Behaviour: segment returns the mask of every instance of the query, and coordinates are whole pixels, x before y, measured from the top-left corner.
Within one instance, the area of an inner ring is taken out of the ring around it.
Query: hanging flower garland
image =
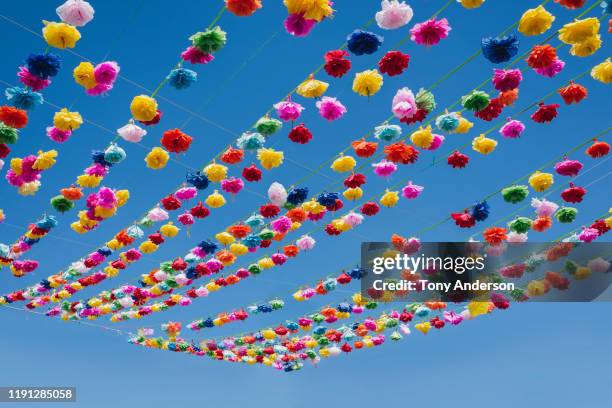
[[[285,0],[284,3],[289,14],[284,23],[284,27],[289,34],[299,37],[307,36],[311,32],[315,25],[325,19],[331,17],[334,11],[332,8],[332,2],[328,0],[316,0],[312,1],[298,0]]]

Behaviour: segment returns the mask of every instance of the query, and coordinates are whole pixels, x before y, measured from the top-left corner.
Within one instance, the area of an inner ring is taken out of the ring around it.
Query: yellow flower
[[[335,219],[337,220],[333,220],[331,224],[337,229],[340,231],[345,232],[351,229],[351,225],[345,222],[344,220],[340,219]]]
[[[482,133],[481,135],[473,139],[472,144],[473,150],[474,150],[482,154],[486,155],[494,151],[497,145],[497,141],[493,139],[485,137]]]
[[[88,62],[82,62],[74,68],[73,72],[73,76],[77,84],[82,86],[87,89],[91,89],[97,85],[94,75],[94,67],[92,63]]]
[[[341,156],[335,160],[331,165],[331,169],[335,171],[340,173],[347,172],[351,171],[356,165],[356,160],[351,156]]]
[[[233,243],[234,243],[235,239],[232,235],[226,232],[220,232],[222,233],[217,233],[215,236],[216,240],[223,245],[229,245]]]
[[[83,121],[81,115],[77,112],[69,112],[67,108],[63,108],[59,112],[54,113],[53,123],[56,128],[62,131],[70,131],[78,129],[82,125]]]
[[[157,250],[158,246],[152,242],[147,240],[147,241],[142,242],[139,247],[140,251],[145,254],[149,254]]]
[[[357,73],[353,82],[353,91],[363,96],[371,96],[377,93],[381,88],[383,84],[383,78],[376,69],[368,70]]]
[[[117,206],[120,207],[124,206],[127,202],[129,200],[130,196],[129,190],[123,189],[125,190],[119,190],[115,192],[115,195],[117,199]]]
[[[116,212],[116,208],[108,208],[97,206],[94,210],[95,216],[98,217],[105,219],[112,217]]]
[[[487,302],[477,301],[473,301],[469,303],[467,307],[472,317],[476,317],[480,315],[485,314],[489,312],[489,303]]]
[[[219,208],[225,205],[226,201],[224,197],[216,190],[206,198],[205,202],[209,207],[214,208]]]
[[[533,297],[545,295],[547,291],[546,284],[541,280],[534,280],[530,282],[529,282],[527,286],[527,291],[529,295],[529,296]]]
[[[528,181],[531,187],[537,192],[543,192],[547,190],[553,184],[554,180],[553,175],[549,173],[544,173],[537,171],[531,175]]]
[[[46,170],[52,167],[56,163],[56,159],[59,153],[55,150],[51,150],[46,152],[40,152],[36,160],[33,165],[33,169],[40,170]]]
[[[40,185],[40,181],[32,181],[34,182],[25,183],[21,185],[18,189],[18,193],[21,195],[26,196],[34,195],[39,189]]]
[[[348,200],[351,201],[355,201],[360,199],[363,195],[363,191],[360,187],[356,187],[354,188],[349,188],[343,192],[343,196]]]
[[[248,247],[245,245],[238,243],[234,243],[230,245],[230,249],[231,253],[237,256],[241,256],[247,254],[248,252]]]
[[[157,113],[158,105],[155,99],[149,96],[145,95],[141,95],[134,97],[131,103],[130,108],[132,115],[136,120],[141,121],[149,121],[155,118]]]
[[[204,168],[204,172],[208,179],[213,182],[220,182],[226,178],[228,169],[226,166],[215,163],[212,163]]]
[[[433,140],[433,135],[431,131],[431,126],[429,125],[424,129],[421,127],[416,131],[411,134],[410,138],[412,143],[419,147],[423,149],[427,149],[432,144]]]
[[[22,174],[22,159],[20,158],[12,158],[10,161],[10,167],[12,171],[18,175],[18,176]]]
[[[299,95],[306,98],[319,98],[325,93],[328,88],[329,84],[325,82],[314,79],[314,76],[311,74],[308,79],[304,81],[297,87],[296,92]]]
[[[324,206],[319,203],[318,203],[314,198],[310,200],[303,203],[301,207],[304,210],[315,215],[319,214],[327,209]]]
[[[257,157],[260,162],[261,166],[267,170],[270,170],[279,166],[283,163],[284,155],[282,151],[277,151],[271,148],[262,148],[257,150]]]
[[[323,18],[328,17],[334,12],[328,0],[284,0],[284,3],[287,8],[289,14],[303,14],[304,19],[316,20],[314,21],[320,22]]]
[[[424,322],[420,323],[415,324],[415,328],[424,334],[427,334],[430,329],[431,329],[431,325],[430,322]]]
[[[148,167],[155,170],[164,168],[166,166],[169,159],[169,154],[163,148],[159,147],[154,147],[147,155],[145,158],[145,161]]]
[[[100,183],[102,179],[102,177],[93,175],[84,174],[77,177],[77,183],[80,187],[87,188],[93,188],[97,187]]]
[[[551,26],[555,19],[556,18],[541,5],[537,7],[526,11],[522,16],[519,24],[518,31],[527,36],[533,36],[541,34],[547,31]]]
[[[43,21],[44,26],[42,32],[45,40],[49,46],[62,49],[75,47],[77,41],[81,38],[81,34],[74,26],[64,23],[51,22]]]
[[[273,267],[274,265],[274,263],[271,258],[267,257],[264,257],[257,262],[258,266],[262,268],[263,269],[269,269]]]
[[[380,203],[382,206],[390,208],[395,206],[399,200],[399,195],[397,191],[388,191],[380,198]]]
[[[605,61],[593,67],[591,71],[591,75],[594,79],[599,81],[605,84],[608,84],[612,82],[612,62],[610,58],[607,58]]]
[[[454,131],[454,133],[459,134],[463,134],[468,133],[470,129],[474,126],[474,123],[462,117],[459,118],[459,123],[457,127]]]
[[[172,222],[169,222],[165,224],[160,228],[160,232],[163,236],[171,238],[175,237],[178,233],[179,232],[179,228],[175,226]]]
[[[76,232],[80,234],[83,234],[88,231],[86,231],[83,225],[78,222],[74,222],[70,224],[71,229]]]
[[[468,9],[472,9],[480,7],[484,2],[486,0],[459,0],[459,1],[464,8]]]
[[[571,23],[565,24],[559,31],[559,39],[566,44],[575,44],[580,43],[597,34],[600,28],[600,23],[598,18],[592,17],[581,20],[577,20]]]
[[[590,37],[582,42],[572,45],[570,52],[571,55],[579,57],[586,57],[592,55],[601,48],[602,42],[600,34]]]
[[[588,278],[592,273],[592,271],[587,267],[583,266],[578,268],[577,269],[574,274],[575,279],[580,280]]]

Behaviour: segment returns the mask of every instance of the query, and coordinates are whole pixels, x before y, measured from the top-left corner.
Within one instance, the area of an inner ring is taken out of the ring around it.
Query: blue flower
[[[356,55],[372,54],[377,51],[383,42],[383,37],[371,32],[366,31],[359,29],[357,29],[350,34],[347,38],[347,47],[350,52]]]
[[[519,45],[519,41],[515,35],[508,35],[501,37],[486,37],[481,40],[481,49],[486,59],[493,63],[501,63],[509,61],[512,58],[518,53]]]
[[[47,79],[55,76],[58,74],[61,67],[61,61],[59,56],[51,53],[45,54],[31,54],[27,57],[26,62],[27,68],[30,73],[42,79]]]
[[[208,187],[210,182],[208,178],[200,170],[195,172],[188,172],[186,176],[187,183],[188,183],[194,187],[199,190],[203,190]]]
[[[293,188],[288,194],[287,198],[287,202],[293,205],[299,205],[301,204],[307,199],[309,191],[308,188],[304,187],[305,188]]]
[[[10,87],[5,90],[5,95],[9,103],[13,106],[20,109],[28,110],[32,109],[37,105],[41,105],[44,101],[43,97],[41,93],[32,91],[28,88],[14,87]]]
[[[171,86],[178,90],[187,88],[197,81],[197,73],[193,70],[182,68],[178,68],[172,70],[166,78]]]

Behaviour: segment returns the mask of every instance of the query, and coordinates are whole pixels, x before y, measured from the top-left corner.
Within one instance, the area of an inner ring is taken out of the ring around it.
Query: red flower
[[[239,225],[234,225],[229,227],[227,230],[234,238],[238,239],[242,239],[246,237],[251,231],[251,229],[248,225],[238,224]]]
[[[475,224],[475,220],[472,216],[472,215],[467,212],[467,210],[461,213],[451,213],[451,217],[460,228],[470,228],[474,226]]]
[[[577,9],[582,7],[586,2],[586,0],[555,0],[555,2],[569,9]]]
[[[163,113],[159,110],[158,109],[154,118],[148,121],[138,121],[141,123],[148,126],[155,125],[159,123],[163,115]]]
[[[577,187],[572,183],[570,183],[570,187],[564,190],[561,194],[562,199],[566,202],[573,203],[580,203],[583,199],[584,195],[586,194],[586,190],[582,187]]]
[[[181,271],[186,269],[187,268],[187,264],[183,259],[179,257],[172,262],[172,269]]]
[[[276,216],[280,213],[280,209],[281,208],[276,205],[272,204],[266,204],[260,207],[260,213],[263,217],[268,218],[272,218]]]
[[[376,151],[379,143],[373,142],[366,142],[365,139],[360,139],[362,140],[353,141],[352,146],[357,156],[362,158],[366,158],[372,156]]]
[[[227,164],[234,164],[238,163],[242,161],[244,157],[244,152],[240,149],[236,149],[230,146],[220,157],[221,161]]]
[[[288,136],[291,141],[295,143],[304,144],[308,143],[312,138],[312,134],[308,128],[303,124],[296,126],[290,131]]]
[[[18,129],[26,126],[28,121],[27,111],[22,110],[14,107],[8,106],[0,106],[0,120],[7,126]]]
[[[361,213],[364,215],[369,216],[373,216],[377,214],[379,212],[380,208],[377,203],[373,202],[365,202],[361,208]]]
[[[483,232],[483,236],[486,241],[492,246],[496,246],[507,240],[507,229],[500,227],[490,227]]]
[[[592,228],[598,230],[598,235],[600,236],[610,231],[610,228],[605,221],[606,220],[598,220],[591,224],[590,228]]]
[[[182,204],[180,200],[176,198],[173,194],[171,194],[166,197],[160,200],[160,201],[165,210],[171,211],[176,210],[180,208]]]
[[[125,246],[130,245],[134,242],[134,238],[128,235],[126,231],[122,230],[117,234],[115,235],[115,239],[119,242]]]
[[[542,102],[540,102],[539,106],[536,112],[531,115],[532,120],[537,123],[548,123],[552,121],[557,115],[557,109],[561,105],[555,104],[546,105]]]
[[[454,168],[465,168],[469,161],[469,157],[468,156],[457,151],[456,151],[449,155],[447,159],[447,163]]]
[[[610,151],[610,145],[606,142],[594,140],[594,143],[586,149],[586,154],[593,158],[598,158],[606,156]],[[0,145],[0,151],[2,146]],[[0,153],[0,159],[2,156]]]
[[[563,99],[566,104],[578,103],[583,100],[587,96],[588,92],[586,88],[580,84],[576,84],[571,80],[570,83],[567,87],[560,88],[558,92]]]
[[[346,74],[350,70],[351,66],[351,61],[344,58],[349,55],[347,51],[341,50],[333,50],[327,52],[324,57],[325,61],[324,69],[330,76],[334,77],[339,78]]]
[[[352,279],[349,275],[344,272],[343,271],[336,279],[336,281],[340,284],[344,285],[349,283],[353,280]]]
[[[299,251],[298,247],[295,245],[287,245],[283,247],[283,253],[288,257],[294,257],[298,255]]]
[[[210,215],[210,210],[206,207],[200,202],[195,206],[190,209],[190,214],[196,218],[204,218]]]
[[[0,159],[7,157],[10,152],[10,148],[5,144],[0,144]]]
[[[551,65],[557,58],[556,49],[548,44],[543,45],[537,45],[533,47],[527,60],[526,60],[529,66],[534,69],[541,68],[545,68]]]
[[[424,109],[417,109],[417,110],[413,116],[409,118],[405,117],[401,118],[400,122],[407,124],[413,124],[418,122],[422,122],[427,116],[428,112]]]
[[[341,231],[336,228],[333,224],[327,224],[325,228],[326,233],[331,236],[336,236],[341,234]]]
[[[419,153],[414,147],[404,144],[406,143],[402,141],[397,143],[396,143],[385,146],[384,150],[387,160],[394,162],[394,163],[411,164],[417,161]]]
[[[506,309],[510,306],[510,302],[509,301],[503,294],[497,293],[493,293],[490,297],[491,301],[495,307],[502,310]]]
[[[408,54],[405,54],[399,51],[389,51],[384,55],[378,63],[379,70],[384,73],[390,76],[395,76],[401,74],[408,66],[410,58]]]
[[[400,321],[404,323],[411,322],[414,316],[413,314],[405,311],[404,311],[400,314],[399,319]]]
[[[151,234],[148,236],[148,240],[157,245],[163,244],[165,240],[163,236],[158,232],[156,233]]]
[[[262,171],[255,166],[254,164],[243,169],[242,174],[242,175],[246,181],[251,182],[256,182],[262,179]]]
[[[227,10],[237,16],[249,16],[253,14],[256,10],[262,7],[261,0],[225,0]]]
[[[344,343],[340,348],[343,352],[348,353],[352,351],[352,347],[347,343]]]
[[[437,316],[431,319],[430,318],[430,323],[434,328],[439,329],[443,328],[445,326],[445,322],[437,317]]]
[[[286,215],[293,222],[303,223],[307,218],[307,212],[301,208],[297,207],[297,208],[292,209],[287,212]]]
[[[201,263],[196,264],[195,269],[196,273],[200,276],[206,276],[211,275],[211,271],[210,270],[206,264],[201,262]]]
[[[260,244],[260,247],[263,248],[267,248],[271,245],[272,241],[270,240],[262,240]]]
[[[483,109],[474,113],[474,115],[478,118],[488,122],[499,117],[503,110],[504,105],[499,98],[494,98],[490,100],[489,105]]]
[[[161,143],[167,150],[171,152],[178,153],[184,152],[188,150],[193,139],[189,136],[178,129],[173,129],[167,131],[163,133]]]
[[[549,217],[539,217],[534,220],[534,221],[532,225],[532,229],[535,231],[539,232],[543,232],[550,228],[552,225],[552,219]]]
[[[514,104],[514,103],[518,98],[519,89],[517,88],[511,90],[503,92],[500,92],[497,99],[499,99],[499,100],[503,106],[510,106]]]
[[[335,203],[332,205],[326,207],[327,210],[330,211],[337,211],[343,208],[344,205],[341,199],[336,199]]]
[[[366,183],[366,176],[360,173],[356,173],[347,177],[344,181],[344,186],[348,188],[354,188],[359,187],[364,184]]]

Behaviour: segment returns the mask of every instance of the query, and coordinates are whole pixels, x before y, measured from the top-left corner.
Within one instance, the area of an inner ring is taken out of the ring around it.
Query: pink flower
[[[192,64],[206,64],[214,60],[214,56],[212,54],[208,54],[203,52],[196,47],[190,46],[185,50],[181,53],[181,57],[184,61],[188,61]]]
[[[507,138],[519,138],[525,129],[525,125],[521,121],[517,120],[511,120],[509,117],[507,121],[500,129],[500,134]]]
[[[392,101],[392,111],[395,116],[399,119],[407,119],[411,118],[415,115],[418,110],[413,92],[409,88],[405,87],[398,90]]]
[[[593,228],[584,228],[578,236],[579,239],[584,242],[589,243],[593,241],[599,236],[599,232],[597,229]]]
[[[511,90],[518,88],[519,85],[523,78],[522,75],[522,71],[519,69],[510,69],[506,70],[500,69],[495,69],[493,77],[492,82],[496,90],[503,92]]]
[[[443,143],[445,139],[445,137],[441,135],[435,134],[433,134],[433,139],[431,144],[430,145],[427,149],[427,150],[432,151],[437,150]]]
[[[94,71],[94,75],[95,81],[99,84],[104,84],[111,85],[112,89],[112,85],[116,79],[120,70],[119,66],[116,62],[112,61],[107,61],[99,64],[95,67]]]
[[[49,138],[54,141],[58,143],[62,143],[66,141],[71,136],[72,132],[71,130],[63,131],[58,129],[54,127],[47,127],[46,129],[46,133]]]
[[[178,199],[183,200],[188,200],[194,198],[197,194],[197,189],[194,187],[183,187],[179,189],[178,189],[175,194]]]
[[[178,220],[181,224],[186,226],[194,224],[194,218],[190,213],[186,212],[178,216]]]
[[[410,30],[411,36],[411,40],[420,45],[430,46],[438,44],[440,40],[446,38],[451,28],[446,17],[437,21],[435,17],[422,23],[418,23]]]
[[[346,107],[339,101],[336,98],[324,96],[316,104],[316,106],[319,110],[320,115],[327,120],[332,121],[341,118],[347,111]]]
[[[277,115],[281,120],[286,121],[295,121],[300,117],[301,113],[304,109],[304,107],[298,103],[292,101],[290,97],[286,101],[282,101],[274,105],[273,105],[276,110]]]
[[[291,219],[285,216],[282,216],[277,219],[271,222],[271,226],[273,230],[282,234],[287,232],[291,229],[292,223]]]
[[[373,165],[375,174],[381,177],[389,177],[397,170],[397,166],[392,162],[391,162],[384,159],[383,160],[377,163],[371,164]]]
[[[39,91],[49,86],[52,80],[48,79],[42,79],[30,73],[28,69],[24,66],[20,66],[17,74],[20,82],[30,88],[34,91]]]
[[[572,160],[564,159],[564,160],[555,164],[554,168],[557,173],[563,176],[567,176],[574,177],[579,173],[583,166],[581,162],[576,160]]]
[[[303,37],[308,35],[313,28],[316,23],[316,20],[306,19],[304,18],[303,14],[291,14],[284,20],[284,26],[287,32],[295,36],[299,37]]]
[[[535,72],[540,75],[551,78],[555,76],[561,72],[565,66],[565,62],[557,57],[553,63],[546,67],[542,68],[535,68]]]
[[[424,187],[417,185],[413,184],[410,180],[408,184],[402,189],[402,193],[405,198],[410,199],[414,199],[418,197],[424,189]]]
[[[222,190],[231,194],[237,194],[242,190],[244,186],[244,182],[241,178],[229,177],[229,178],[222,180],[221,183]]]

